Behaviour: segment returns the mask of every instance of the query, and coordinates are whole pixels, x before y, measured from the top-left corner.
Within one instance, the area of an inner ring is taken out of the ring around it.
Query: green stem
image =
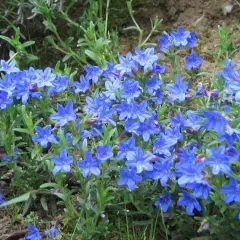
[[[163,213],[162,208],[161,211],[162,223],[164,227],[165,237],[166,235],[166,240],[168,240],[168,230],[165,224],[164,214]]]
[[[16,52],[15,54],[11,56],[11,58],[6,62],[8,63],[12,61],[19,53],[20,52]]]
[[[107,34],[108,24],[108,20],[109,10],[110,0],[107,0],[106,10],[106,14],[105,25],[104,38],[107,39]]]
[[[127,227],[127,236],[128,240],[130,239],[129,229],[129,225],[128,221],[127,212],[126,205],[125,208],[125,216]]]

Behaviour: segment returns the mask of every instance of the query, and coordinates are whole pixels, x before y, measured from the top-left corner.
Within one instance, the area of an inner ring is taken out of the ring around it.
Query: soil
[[[136,0],[136,3],[134,7],[134,15],[140,26],[147,32],[148,32],[150,25],[149,19],[154,19],[157,15],[163,21],[159,28],[159,32],[152,37],[152,42],[156,42],[161,32],[175,29],[181,25],[197,33],[198,42],[196,48],[203,50],[211,49],[216,42],[216,36],[213,30],[216,30],[219,24],[225,23],[227,27],[233,25],[237,28],[240,24],[240,1],[234,0],[235,1],[221,0],[152,0],[146,1]],[[10,218],[6,212],[1,209],[0,212],[0,240],[12,239],[9,236],[19,232],[21,233],[25,231],[26,227],[13,225]],[[136,45],[137,34],[133,32],[127,32],[120,28],[120,36],[119,40],[121,53],[124,54],[131,50],[133,50]],[[119,16],[122,28],[133,24],[128,15],[124,15],[121,19],[122,12],[127,13],[126,4],[122,4],[119,13],[121,15],[115,15],[115,23]],[[211,59],[204,59],[206,60],[202,68],[205,70],[211,70],[214,64]],[[233,7],[231,13],[224,15],[223,9],[226,4],[232,4]],[[22,239],[19,237],[15,237],[14,239]],[[121,3],[121,0],[115,1]]]
[[[20,224],[13,224],[10,217],[9,213],[5,210],[1,209],[0,212],[0,240],[22,240],[26,232],[27,232],[26,228],[27,227]]]

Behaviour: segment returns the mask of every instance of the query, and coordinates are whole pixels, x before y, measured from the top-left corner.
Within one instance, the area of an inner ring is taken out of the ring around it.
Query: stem
[[[168,230],[165,224],[164,215],[161,207],[161,212],[162,222],[164,227],[165,237],[166,235],[166,240],[168,240]]]
[[[141,45],[142,46],[144,46],[152,35],[156,29],[162,21],[161,19],[158,23],[153,26],[149,34],[146,38]]]
[[[77,227],[78,224],[80,220],[81,216],[78,218],[78,219],[73,232],[71,236],[71,239],[69,240],[73,240],[73,238],[75,234]]]
[[[106,14],[105,25],[104,38],[107,39],[107,34],[108,24],[108,20],[109,10],[110,0],[107,0],[106,10]]]
[[[128,10],[131,18],[137,28],[137,29],[139,32],[139,40],[138,47],[141,47],[142,46],[143,30],[140,28],[133,15],[132,4],[132,0],[128,2],[127,1]]]
[[[157,223],[159,215],[159,211],[158,211],[155,223],[153,232],[155,233],[156,231]]]
[[[20,52],[17,52],[13,55],[12,56],[7,62],[8,63],[12,61],[19,53]]]
[[[128,223],[127,210],[125,205],[125,215],[127,227],[127,236],[128,240],[130,239],[129,236],[130,236],[129,233],[129,227]]]

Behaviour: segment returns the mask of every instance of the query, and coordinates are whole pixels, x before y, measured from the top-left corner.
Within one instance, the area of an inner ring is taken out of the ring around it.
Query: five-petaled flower
[[[194,209],[198,209],[196,210],[201,211],[202,209],[200,205],[195,196],[192,195],[186,191],[183,191],[183,196],[178,200],[177,205],[180,206],[184,206],[186,207],[186,211],[188,215],[191,215]]]
[[[73,161],[73,156],[68,156],[67,149],[65,148],[61,148],[60,151],[60,155],[58,156],[54,156],[52,157],[52,161],[55,165],[54,170],[53,168],[53,173],[55,174],[60,171],[62,170],[67,173],[70,172],[71,168],[71,165]]]
[[[37,134],[38,135],[33,136],[32,139],[33,142],[39,142],[43,148],[46,148],[49,142],[52,143],[56,141],[56,136],[54,136],[51,132],[52,130],[51,126],[47,126],[43,128],[42,128],[38,126],[37,127],[36,125],[35,130]]]
[[[79,160],[78,163],[77,162],[79,168],[81,168],[84,179],[85,178],[92,174],[96,176],[100,175],[100,172],[99,165],[101,162],[101,161],[97,159],[93,159],[92,156],[92,152],[90,151],[86,151],[84,155],[84,159],[83,160]]]
[[[197,68],[198,68],[203,61],[203,58],[197,56],[196,52],[194,51],[192,51],[190,55],[186,57],[186,63],[184,68],[186,69]]]
[[[171,194],[169,192],[165,194],[166,195],[161,196],[160,195],[155,203],[155,206],[161,206],[163,212],[167,212],[168,209],[171,204],[172,200],[171,202]]]
[[[73,109],[73,102],[69,101],[65,107],[61,106],[63,105],[57,104],[57,113],[54,113],[50,115],[50,119],[54,120],[58,120],[59,122],[56,124],[59,125],[61,127],[63,126],[70,121],[72,121],[76,120],[76,116]]]
[[[29,232],[24,235],[26,236],[24,236],[26,240],[40,240],[42,239],[42,235],[38,229],[33,225],[32,224],[28,224],[28,228]]]
[[[122,168],[121,167],[119,171],[120,175],[120,179],[118,181],[118,185],[121,186],[126,184],[127,185],[129,190],[132,191],[136,188],[136,183],[142,181],[142,177],[138,175],[137,176],[137,171],[136,167],[134,167],[130,169]]]
[[[231,177],[229,185],[224,186],[220,187],[220,189],[225,195],[224,201],[227,203],[236,202],[240,202],[240,185],[235,178]]]

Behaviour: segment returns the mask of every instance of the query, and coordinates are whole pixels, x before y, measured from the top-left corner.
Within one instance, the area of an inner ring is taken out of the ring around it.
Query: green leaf
[[[140,30],[138,28],[134,26],[131,26],[123,29],[127,31],[128,30],[138,30],[136,31]]]
[[[18,203],[27,201],[30,197],[31,196],[31,192],[27,192],[29,193],[26,193],[20,196],[15,198],[3,203],[3,204],[0,205],[0,208],[4,207]]]
[[[25,202],[22,214],[24,215],[22,216],[25,216],[29,210],[32,204],[33,200],[31,196],[30,196],[28,200]]]
[[[59,187],[58,184],[54,183],[45,183],[41,185],[40,188],[40,189],[47,188],[55,188],[55,189]]]
[[[43,20],[43,23],[47,29],[51,30],[52,32],[56,32],[56,26],[50,22],[45,20],[44,22]]]
[[[98,58],[96,54],[93,52],[89,50],[85,50],[85,54],[92,59],[92,60],[97,61]]]
[[[23,48],[29,47],[30,46],[36,43],[34,42],[36,41],[29,41],[24,43],[20,46]]]
[[[14,128],[13,131],[24,133],[31,135],[31,132],[29,130],[21,128]]]
[[[12,40],[8,37],[1,35],[0,34],[0,39],[2,39],[6,41],[10,44],[13,45]]]
[[[65,55],[62,60],[62,62],[64,62],[68,61],[71,57],[71,55]]]
[[[43,195],[40,199],[41,204],[44,210],[47,211],[48,211],[48,207],[46,198],[45,198]]]
[[[55,195],[64,201],[66,201],[67,197],[62,193],[54,193],[54,195]]]

